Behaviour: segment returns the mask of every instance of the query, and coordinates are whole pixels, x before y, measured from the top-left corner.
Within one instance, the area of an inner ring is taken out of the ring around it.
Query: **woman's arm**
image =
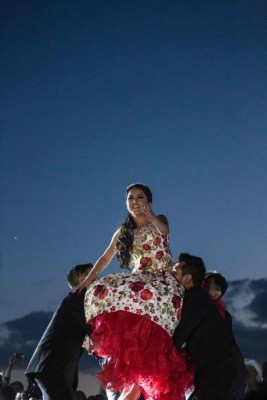
[[[113,258],[116,253],[116,243],[118,238],[120,234],[120,227],[114,234],[110,243],[108,247],[102,255],[96,262],[94,266],[87,276],[84,281],[75,288],[75,292],[76,292],[80,293],[82,289],[87,288],[89,287],[92,282],[109,264]]]
[[[146,219],[156,227],[158,231],[161,235],[167,235],[169,234],[169,230],[168,221],[166,217],[162,215],[156,216],[153,211],[150,204],[149,204],[145,206],[142,211]]]
[[[166,235],[166,237],[169,233],[169,227],[167,218],[163,215],[159,215],[154,219],[154,223],[152,220],[152,223],[162,235]]]

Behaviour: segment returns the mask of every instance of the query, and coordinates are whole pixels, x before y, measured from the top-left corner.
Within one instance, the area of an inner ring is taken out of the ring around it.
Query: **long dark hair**
[[[131,253],[133,249],[133,241],[134,239],[132,230],[136,228],[135,220],[129,212],[124,219],[121,224],[120,231],[120,235],[118,239],[116,244],[117,250],[117,256],[120,262],[120,267],[123,268],[130,269],[130,265],[129,267],[131,257]],[[130,190],[134,188],[141,189],[147,197],[149,203],[152,203],[152,193],[150,189],[145,185],[141,183],[135,183],[128,186],[126,190],[126,199]]]

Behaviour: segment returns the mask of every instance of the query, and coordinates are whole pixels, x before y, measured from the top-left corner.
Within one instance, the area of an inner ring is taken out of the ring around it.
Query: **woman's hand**
[[[169,231],[168,223],[167,219],[163,215],[157,216],[154,213],[151,207],[151,204],[148,204],[144,206],[142,210],[144,217],[157,228],[158,232],[162,235],[168,235]]]
[[[151,206],[152,205],[148,204],[143,207],[142,211],[146,219],[151,223],[153,223],[154,220],[155,222],[156,216],[152,210]]]
[[[93,268],[87,276],[82,282],[77,285],[73,291],[75,293],[79,293],[85,288],[89,288],[92,282],[96,279],[106,266],[110,263],[116,252],[116,243],[118,238],[120,234],[120,227],[114,234],[113,236],[110,244],[106,250],[100,258],[98,259]]]

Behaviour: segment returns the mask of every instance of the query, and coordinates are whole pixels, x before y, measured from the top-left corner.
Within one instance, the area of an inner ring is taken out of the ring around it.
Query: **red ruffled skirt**
[[[90,321],[94,330],[91,335],[94,345],[94,352],[99,356],[107,359],[102,371],[98,375],[104,389],[108,389],[114,392],[122,392],[123,389],[129,389],[132,384],[139,385],[143,394],[146,399],[155,400],[183,400],[186,389],[191,387],[193,383],[193,372],[187,361],[185,353],[178,352],[173,344],[172,337],[165,330],[145,316],[139,315],[125,311],[116,311],[102,314]]]

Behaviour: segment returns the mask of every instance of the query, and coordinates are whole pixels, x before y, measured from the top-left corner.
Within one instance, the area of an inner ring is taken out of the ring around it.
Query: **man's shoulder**
[[[85,290],[79,293],[69,292],[63,299],[56,310],[54,314],[54,319],[56,320],[64,318],[67,314],[70,317],[75,314],[76,315],[80,314],[83,315],[84,313],[84,302]]]
[[[79,293],[73,292],[72,291],[67,294],[61,302],[59,306],[60,307],[64,305],[72,305],[80,303],[84,301],[84,295],[85,297],[86,288]]]
[[[191,288],[185,290],[185,298],[194,298],[209,299],[209,297],[206,291],[201,287],[195,287],[195,286]]]
[[[201,308],[205,306],[207,308],[216,308],[211,299],[205,290],[201,287],[193,287],[191,288],[186,290],[185,292],[184,301],[184,305],[189,304],[194,304],[195,309],[196,308]]]

